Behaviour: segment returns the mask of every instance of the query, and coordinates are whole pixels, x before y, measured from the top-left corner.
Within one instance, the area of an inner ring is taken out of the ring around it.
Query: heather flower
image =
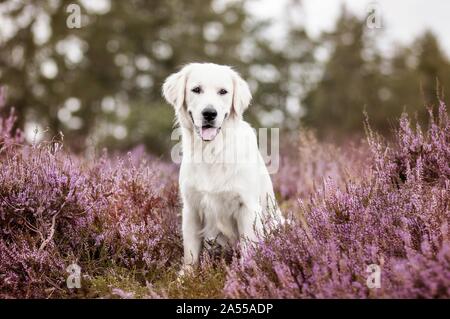
[[[77,262],[88,275],[97,275],[99,263],[106,269],[111,265],[138,270],[144,276],[169,266],[181,260],[181,242],[178,217],[179,205],[176,183],[176,167],[158,160],[130,155],[123,159],[109,159],[106,154],[91,162],[67,152],[59,142],[44,142],[31,146],[24,144],[12,130],[15,118],[11,116],[5,120],[0,119],[2,139],[0,169],[0,296],[5,297],[44,297],[70,294],[65,286],[66,273],[65,268],[73,262]],[[17,147],[9,147],[18,143],[22,143]]]
[[[86,296],[131,298],[204,297],[287,298],[450,298],[450,245],[449,240],[450,210],[450,126],[446,106],[441,102],[437,114],[430,113],[430,123],[426,130],[412,124],[406,115],[402,116],[394,140],[388,144],[368,127],[368,143],[338,146],[318,141],[309,133],[305,133],[296,145],[284,149],[279,173],[274,176],[274,186],[282,208],[291,221],[276,229],[272,229],[241,257],[238,251],[217,252],[215,246],[203,253],[200,268],[180,282],[176,276],[182,261],[182,241],[180,233],[180,210],[176,166],[146,154],[140,146],[125,155],[103,153],[88,160],[67,151],[62,143],[55,140],[28,145],[24,141],[22,132],[16,129],[14,111],[6,112],[6,118],[0,117],[0,298],[82,297]],[[82,268],[82,289],[70,290],[66,287],[67,265],[77,263]],[[372,290],[367,284],[367,265],[377,264],[381,270],[381,288]],[[99,295],[92,291],[103,285],[107,291]],[[0,91],[0,106],[5,112],[3,91]],[[106,278],[118,278],[116,282],[108,283]]]
[[[346,179],[340,180],[331,175],[319,187],[315,188],[310,199],[301,205],[302,217],[299,223],[288,225],[275,237],[263,238],[244,261],[235,259],[229,268],[224,290],[227,297],[264,298],[383,298],[390,297],[413,298],[450,298],[450,268],[448,226],[450,219],[450,176],[448,172],[450,160],[450,125],[445,105],[441,103],[436,120],[430,111],[430,126],[425,133],[418,127],[412,130],[410,121],[406,115],[402,116],[393,145],[384,144],[381,139],[369,129],[368,140],[372,157],[366,161],[371,170],[359,181]],[[368,275],[365,270],[369,264],[378,264],[382,271],[382,280],[380,289],[370,289],[366,283]]]

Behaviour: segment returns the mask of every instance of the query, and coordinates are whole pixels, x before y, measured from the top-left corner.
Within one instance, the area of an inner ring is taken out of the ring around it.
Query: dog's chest
[[[234,167],[231,165],[222,164],[206,165],[192,165],[189,169],[188,184],[196,190],[203,193],[218,193],[229,192],[239,186],[240,177],[236,175]]]
[[[213,211],[215,215],[219,215],[228,216],[232,215],[239,210],[242,205],[242,201],[241,197],[238,193],[232,192],[222,192],[220,193],[204,193],[200,195],[200,209],[206,214],[211,215]]]
[[[207,238],[211,238],[215,237],[220,233],[224,235],[229,239],[233,240],[237,240],[237,233],[236,216],[243,204],[240,195],[234,192],[223,192],[219,193],[205,193],[201,195],[199,209],[200,218],[202,220],[204,236]]]

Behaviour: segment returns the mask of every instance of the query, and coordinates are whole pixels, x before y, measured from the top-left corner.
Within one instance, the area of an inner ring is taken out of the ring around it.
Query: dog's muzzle
[[[189,110],[189,114],[193,125],[197,133],[203,141],[211,141],[216,137],[219,132],[221,128],[214,125],[215,120],[209,121],[204,119],[202,127],[196,126],[191,112]]]

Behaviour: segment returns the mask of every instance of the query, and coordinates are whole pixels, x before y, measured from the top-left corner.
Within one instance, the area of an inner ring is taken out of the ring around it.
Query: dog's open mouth
[[[205,125],[201,127],[199,131],[201,137],[203,141],[210,141],[214,139],[218,133],[220,129],[220,128],[215,127],[210,125]]]

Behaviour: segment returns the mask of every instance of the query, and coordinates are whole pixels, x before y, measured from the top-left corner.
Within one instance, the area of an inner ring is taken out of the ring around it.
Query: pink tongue
[[[209,128],[201,128],[201,136],[203,140],[209,141],[213,139],[217,135],[218,129],[213,127]]]

